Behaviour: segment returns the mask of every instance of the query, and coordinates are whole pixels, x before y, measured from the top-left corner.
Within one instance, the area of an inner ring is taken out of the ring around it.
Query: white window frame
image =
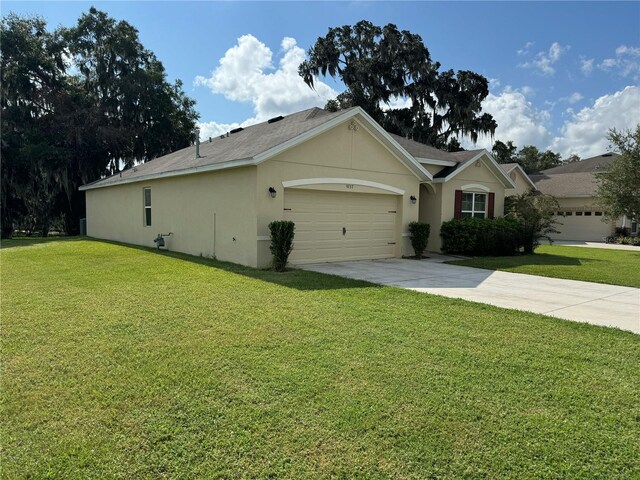
[[[461,203],[461,218],[469,218],[464,215],[469,213],[471,218],[487,218],[487,212],[489,197],[488,193],[480,192],[475,192],[463,191],[462,193],[463,197]],[[462,204],[464,201],[464,194],[469,194],[473,195],[472,200],[472,210],[466,210],[462,209]],[[476,195],[480,195],[484,196],[484,210],[476,210]],[[475,214],[483,213],[483,217],[476,217]]]
[[[152,208],[151,187],[143,187],[143,226],[148,227],[152,226],[152,214],[151,216],[151,220],[148,224],[147,222],[147,211],[148,209],[151,213]],[[150,193],[149,196],[150,202],[149,206],[146,203],[146,193],[147,189]]]
[[[638,222],[636,218],[632,219],[631,224],[630,231],[631,235],[638,235]]]

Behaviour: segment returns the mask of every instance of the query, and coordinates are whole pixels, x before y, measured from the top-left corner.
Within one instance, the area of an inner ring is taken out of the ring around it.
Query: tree
[[[516,157],[516,162],[521,165],[523,169],[527,174],[537,172],[560,165],[562,163],[560,154],[555,153],[549,150],[543,152],[539,151],[537,147],[529,145],[523,147],[518,153]]]
[[[488,82],[485,77],[474,72],[449,70],[439,73],[440,63],[433,61],[420,36],[405,30],[399,31],[393,23],[380,27],[363,20],[352,26],[347,25],[330,29],[325,37],[319,37],[308,53],[308,59],[299,66],[299,73],[307,85],[313,88],[314,78],[320,75],[340,78],[347,88],[337,99],[328,103],[326,108],[336,110],[359,105],[387,130],[406,137],[444,149],[451,139],[467,135],[475,142],[480,134],[494,134],[497,125],[490,114],[481,114],[481,102],[488,96]],[[409,100],[411,106],[404,108],[390,108],[390,102],[395,99]]]
[[[563,164],[573,163],[576,162],[581,161],[581,157],[579,155],[575,154],[571,154],[570,156],[563,160]]]
[[[555,214],[560,207],[555,197],[549,195],[545,195],[535,191],[531,191],[520,195],[507,197],[505,200],[505,209],[508,217],[517,219],[521,223],[522,241],[525,254],[532,254],[539,244],[541,239],[546,239],[551,243],[550,233],[560,233],[554,226],[561,224],[555,220]]]
[[[598,186],[597,193],[600,202],[606,210],[607,218],[617,218],[623,215],[630,219],[637,218],[640,213],[640,124],[633,130],[619,131],[611,128],[607,137],[616,151],[621,154],[613,160],[606,172],[595,173]]]
[[[2,166],[1,182],[2,238],[11,237],[15,224],[28,215],[36,228],[46,235],[51,221],[50,208],[39,204],[36,199],[43,199],[50,205],[59,193],[61,186],[56,177],[60,161],[60,152],[51,136],[50,119],[67,100],[64,90],[64,65],[62,59],[63,49],[58,37],[46,31],[46,23],[40,18],[22,18],[14,14],[8,14],[0,24],[0,69],[1,81],[0,104],[2,109],[1,126],[1,144]]]
[[[502,141],[496,140],[492,149],[492,153],[497,162],[501,164],[516,163],[517,146],[513,145],[513,141],[508,141],[504,144]]]
[[[27,220],[38,223],[41,234],[46,234],[53,222],[62,221],[67,234],[78,234],[79,220],[84,214],[84,194],[78,191],[79,186],[138,163],[147,161],[190,144],[197,117],[193,101],[184,94],[181,82],[168,83],[162,63],[139,43],[137,30],[126,22],[118,22],[92,7],[88,13],[81,16],[76,26],[47,32],[45,20],[37,17],[24,18],[11,14],[3,18],[1,25],[0,61],[2,120],[2,236],[11,236],[14,225]]]

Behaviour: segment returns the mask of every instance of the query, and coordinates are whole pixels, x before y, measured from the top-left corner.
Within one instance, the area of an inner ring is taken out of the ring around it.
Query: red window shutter
[[[495,193],[491,192],[488,195],[488,218],[493,219],[494,217],[494,209],[495,197]]]
[[[454,219],[458,219],[462,217],[462,197],[463,191],[461,190],[456,190],[455,193],[454,215]]]

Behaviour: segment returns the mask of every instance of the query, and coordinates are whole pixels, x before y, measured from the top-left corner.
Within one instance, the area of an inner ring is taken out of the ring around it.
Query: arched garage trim
[[[282,183],[283,188],[327,184],[343,184],[356,185],[374,188],[381,190],[390,192],[399,195],[404,195],[405,191],[401,189],[388,185],[376,182],[366,180],[346,178],[309,178],[303,179],[284,181]]]

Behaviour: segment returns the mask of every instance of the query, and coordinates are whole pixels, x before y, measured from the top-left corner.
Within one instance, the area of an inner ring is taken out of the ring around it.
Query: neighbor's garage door
[[[556,229],[561,232],[552,236],[552,238],[559,240],[584,241],[595,241],[602,242],[604,237],[611,235],[612,229],[610,222],[602,222],[603,216],[595,216],[595,212],[572,212],[572,216],[560,216],[556,219],[563,225],[556,225]],[[575,215],[578,213],[582,213],[582,215]],[[585,213],[590,213],[590,215],[585,215]]]
[[[387,258],[394,257],[396,240],[396,219],[397,199],[396,195],[351,193],[296,189],[286,189],[284,201],[284,219],[295,222],[295,231],[294,248],[289,260],[295,264],[336,261]]]

